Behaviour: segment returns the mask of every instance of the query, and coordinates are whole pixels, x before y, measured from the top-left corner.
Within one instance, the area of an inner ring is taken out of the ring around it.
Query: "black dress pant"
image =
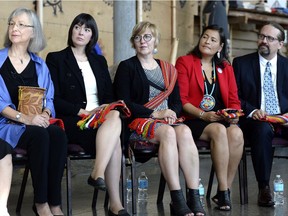
[[[51,205],[61,205],[61,185],[67,154],[67,139],[64,131],[59,127],[55,125],[51,125],[47,128],[40,127],[36,126],[32,126],[28,125],[24,133],[20,138],[17,146],[22,148],[27,149],[29,163],[34,191],[34,203],[43,203],[47,202]]]
[[[287,128],[282,127],[282,135],[278,134],[275,134],[273,127],[270,123],[266,122],[258,121],[251,119],[244,119],[240,121],[240,125],[243,131],[245,139],[248,139],[251,146],[251,154],[253,165],[254,170],[259,187],[262,187],[269,184],[272,166],[273,161],[272,146],[272,141],[275,136],[280,136],[287,139]]]

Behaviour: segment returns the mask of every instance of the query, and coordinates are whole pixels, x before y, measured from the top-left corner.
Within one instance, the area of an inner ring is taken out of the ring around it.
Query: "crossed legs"
[[[115,213],[124,208],[123,207],[120,199],[119,190],[119,183],[121,171],[121,158],[122,152],[120,139],[121,127],[122,127],[121,122],[118,111],[110,111],[106,118],[105,122],[100,127],[97,132],[96,139],[96,155],[94,167],[91,176],[93,179],[97,179],[99,177],[105,179],[110,200],[110,210]]]

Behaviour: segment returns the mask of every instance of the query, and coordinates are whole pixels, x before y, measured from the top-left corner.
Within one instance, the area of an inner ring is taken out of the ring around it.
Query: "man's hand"
[[[252,117],[254,120],[258,120],[265,119],[267,114],[266,112],[260,109],[256,110],[252,115]]]

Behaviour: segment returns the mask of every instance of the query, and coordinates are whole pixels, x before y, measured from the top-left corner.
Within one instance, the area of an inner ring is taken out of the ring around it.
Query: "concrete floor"
[[[274,159],[273,168],[271,178],[271,185],[276,174],[280,174],[282,177],[286,185],[285,192],[285,205],[280,207],[270,208],[258,207],[257,202],[257,198],[258,190],[252,165],[250,156],[247,157],[249,204],[244,205],[240,205],[238,178],[237,174],[231,190],[232,208],[232,212],[223,212],[215,209],[215,204],[205,200],[205,209],[208,216],[251,216],[284,216],[288,215],[287,199],[288,195],[287,184],[288,186],[288,170],[287,168],[288,160],[284,159]],[[73,170],[72,171],[72,201],[73,215],[78,216],[87,216],[94,215],[105,216],[107,213],[103,206],[103,202],[105,193],[101,192],[99,193],[96,212],[92,213],[91,205],[93,190],[86,182],[91,170],[93,164],[93,160],[85,161],[72,161]],[[170,204],[170,196],[167,187],[164,196],[163,205],[157,205],[156,203],[160,173],[157,159],[153,159],[143,164],[137,164],[137,177],[141,171],[145,171],[149,179],[149,190],[148,188],[149,197],[147,205],[138,206],[138,211],[137,215],[141,216],[152,215],[159,215],[164,216],[170,215],[169,202]],[[12,186],[8,206],[11,216],[15,215],[16,204],[21,183],[23,170],[21,169],[15,169],[14,172]],[[33,197],[31,182],[31,179],[29,178],[27,185],[21,212],[21,216],[28,216],[33,215],[32,208],[31,210]],[[207,187],[211,165],[211,160],[209,155],[202,155],[200,158],[200,175],[206,191]],[[66,180],[64,176],[63,181],[62,189],[63,197],[63,209],[66,215]],[[212,191],[212,196],[214,195],[217,187],[217,182],[215,178]],[[185,184],[181,175],[181,183],[185,188]],[[130,207],[127,211],[131,212],[131,205],[127,205]]]

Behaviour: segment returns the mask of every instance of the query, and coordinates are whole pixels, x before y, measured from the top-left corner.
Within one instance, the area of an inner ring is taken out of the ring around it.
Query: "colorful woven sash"
[[[49,120],[50,124],[54,124],[58,126],[64,130],[65,130],[64,123],[62,119],[54,118],[50,118]]]
[[[230,108],[225,108],[227,109],[222,109],[217,111],[216,114],[222,116],[222,117],[231,119],[238,118],[244,115],[243,110],[239,110]]]
[[[165,90],[161,92],[161,93],[145,104],[143,105],[146,107],[150,109],[154,109],[160,105],[171,93],[173,90],[178,76],[176,68],[171,65],[170,63],[160,60],[160,64],[162,73],[164,80]]]
[[[95,129],[100,127],[102,123],[106,120],[105,118],[108,113],[112,110],[117,110],[121,113],[123,117],[130,117],[131,113],[124,102],[125,101],[120,100],[115,102],[114,102],[107,105],[101,109],[97,110],[94,114],[86,115],[81,115],[82,119],[77,122],[77,126],[82,130],[87,129]]]
[[[155,128],[157,123],[167,124],[169,123],[162,119],[144,118],[137,118],[131,122],[128,126],[131,130],[135,131],[138,135],[142,135],[142,137],[151,139],[154,138]],[[183,122],[184,120],[184,118],[179,118],[172,124],[177,124]]]
[[[160,64],[162,73],[164,80],[165,90],[160,93],[151,100],[145,104],[143,105],[146,107],[150,109],[154,109],[157,107],[170,95],[174,88],[177,78],[177,71],[170,63],[160,60]],[[158,123],[168,124],[169,123],[164,120],[160,119],[146,118],[135,118],[128,126],[131,130],[136,131],[137,134],[142,135],[142,137],[151,139],[154,138],[154,134],[156,125]],[[178,118],[175,123],[176,124],[184,121],[184,119],[182,118]]]
[[[284,113],[286,114],[278,115],[267,115],[266,118],[261,119],[261,121],[266,121],[271,123],[280,124],[284,124],[288,123],[288,113]]]

